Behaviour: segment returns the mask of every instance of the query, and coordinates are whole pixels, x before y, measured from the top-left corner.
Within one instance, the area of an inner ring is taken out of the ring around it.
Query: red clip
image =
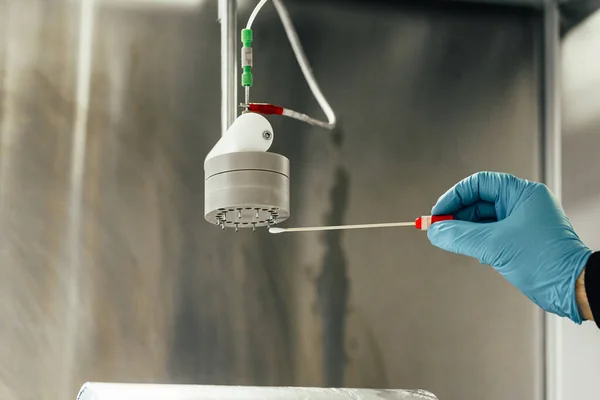
[[[276,105],[265,103],[249,103],[248,106],[248,111],[249,111],[261,114],[270,115],[282,115],[284,111],[284,108]]]

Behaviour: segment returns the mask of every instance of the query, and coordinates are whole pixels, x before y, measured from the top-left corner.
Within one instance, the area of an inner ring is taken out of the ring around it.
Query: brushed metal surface
[[[600,136],[598,132],[600,121],[600,60],[597,56],[600,51],[600,12],[596,12],[593,16],[571,31],[566,37],[563,44],[562,70],[563,92],[563,176],[564,186],[563,197],[565,210],[578,234],[587,246],[596,251],[600,248],[600,237],[598,233],[598,224],[600,220],[600,164],[596,153],[600,145]],[[600,346],[598,346],[598,329],[592,321],[579,326],[564,321],[561,348],[564,355],[562,367],[559,371],[564,382],[562,395],[564,399],[594,400],[597,396],[597,391],[594,385],[595,379],[600,373]]]
[[[433,249],[423,234],[410,230],[272,236],[262,232],[226,233],[203,220],[203,158],[216,141],[220,124],[219,39],[216,2],[126,7],[127,2],[12,0],[0,2],[0,299],[0,398],[7,400],[71,398],[84,381],[167,382],[180,383],[424,388],[447,400],[538,398],[541,381],[541,327],[532,304],[491,270],[466,259]],[[373,222],[410,219],[428,212],[438,196],[457,180],[480,169],[499,170],[534,179],[539,177],[538,20],[524,10],[487,13],[484,8],[436,10],[413,5],[369,7],[315,4],[290,9],[316,74],[339,116],[340,129],[332,134],[293,121],[271,118],[277,137],[271,150],[291,159],[291,226]],[[272,9],[267,7],[255,25],[255,100],[276,102],[312,114],[319,114]]]

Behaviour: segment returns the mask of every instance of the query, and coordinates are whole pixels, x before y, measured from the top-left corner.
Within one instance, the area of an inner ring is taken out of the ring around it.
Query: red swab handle
[[[442,221],[452,220],[455,218],[451,215],[442,215],[440,216],[423,216],[416,219],[415,224],[415,228],[425,231],[434,223]]]

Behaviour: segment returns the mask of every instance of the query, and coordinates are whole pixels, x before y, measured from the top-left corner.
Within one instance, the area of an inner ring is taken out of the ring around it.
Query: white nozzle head
[[[266,152],[270,147],[273,141],[274,135],[272,126],[264,116],[256,113],[244,113],[237,118],[208,154],[205,161],[222,154],[238,152]]]
[[[272,227],[268,229],[271,234],[278,234],[286,232],[284,228],[276,227]]]

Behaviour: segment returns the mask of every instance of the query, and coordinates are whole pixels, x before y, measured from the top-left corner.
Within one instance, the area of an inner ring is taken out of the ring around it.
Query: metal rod
[[[269,228],[269,232],[273,234],[285,233],[290,232],[299,232],[322,231],[339,230],[362,229],[378,228],[395,227],[404,227],[415,226],[415,222],[414,221],[410,222],[404,222],[382,223],[369,224],[351,225],[328,226],[314,227],[286,228]]]
[[[218,8],[221,27],[221,116],[222,136],[237,117],[237,77],[238,73],[237,64],[237,45],[238,41],[237,22],[237,0],[219,0]]]
[[[550,1],[546,1],[543,10],[542,75],[541,90],[542,94],[541,99],[543,169],[542,174],[543,180],[560,200],[562,193],[561,141],[560,70],[560,14],[557,3]],[[563,393],[562,383],[563,379],[562,334],[563,327],[560,317],[548,314],[542,314],[543,324],[543,367],[542,374],[543,384],[539,385],[543,388],[543,394],[535,397],[547,400],[562,400]]]

